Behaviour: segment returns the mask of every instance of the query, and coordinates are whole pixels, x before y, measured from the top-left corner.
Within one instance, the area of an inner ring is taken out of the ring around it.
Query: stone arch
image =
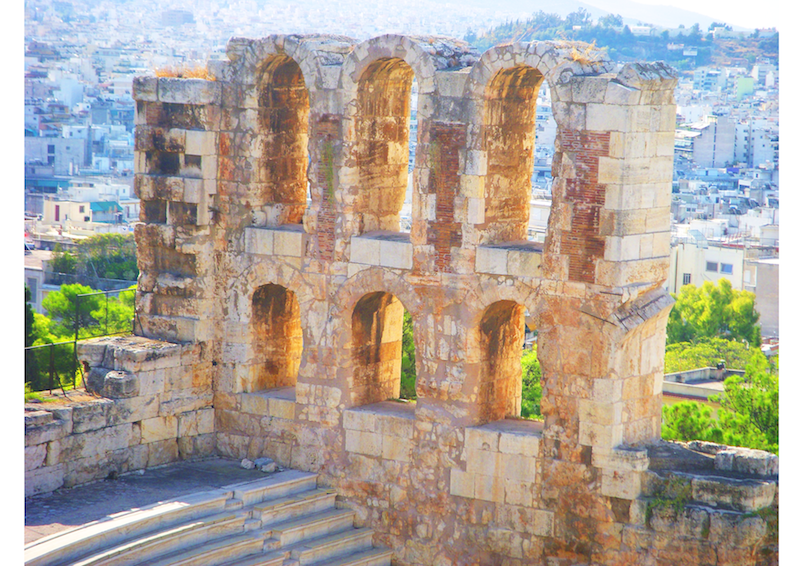
[[[284,54],[274,54],[264,59],[256,68],[256,88],[259,135],[257,145],[259,151],[256,176],[261,199],[268,206],[263,221],[256,223],[269,225],[298,224],[302,222],[308,199],[309,127],[310,98],[301,68],[295,60]]]
[[[364,405],[399,397],[402,353],[402,326],[404,306],[392,293],[378,291],[364,295],[356,304],[352,312],[352,348],[353,378],[351,396],[354,405]]]
[[[376,231],[400,231],[400,212],[403,205],[409,180],[410,102],[412,81],[416,78],[420,96],[433,91],[435,68],[430,55],[413,40],[406,37],[386,35],[359,44],[346,59],[342,71],[342,91],[344,104],[345,170],[349,173],[342,179],[341,188],[353,204],[354,222],[353,229],[356,235]],[[419,103],[417,135],[419,139],[426,126],[426,109]],[[416,190],[412,190],[412,201],[418,200]]]
[[[549,303],[547,296],[541,296],[539,286],[531,286],[521,282],[513,286],[490,283],[481,287],[480,292],[465,298],[464,302],[474,306],[464,324],[467,329],[467,346],[468,356],[475,361],[472,377],[466,385],[474,392],[475,405],[473,414],[474,424],[482,424],[510,417],[519,417],[521,412],[522,372],[521,362],[526,325],[531,331],[539,331],[538,342],[540,346],[539,360],[543,375],[548,374],[549,362],[542,354],[548,351],[547,342]]]
[[[572,76],[594,74],[607,70],[608,60],[601,58],[590,63],[577,62],[573,44],[565,42],[531,42],[495,46],[486,51],[471,71],[465,89],[465,96],[471,100],[474,119],[479,126],[470,130],[467,139],[468,156],[464,171],[465,175],[485,175],[483,194],[484,215],[474,228],[474,243],[479,244],[496,244],[526,239],[529,218],[530,178],[533,168],[532,156],[535,137],[536,98],[541,85],[547,82],[550,90],[558,134],[574,125],[564,120],[570,115],[564,105],[572,102],[568,84]],[[559,208],[554,194],[553,211]],[[557,173],[554,169],[554,184]]]
[[[302,356],[303,342],[299,302],[295,293],[280,285],[269,283],[255,288],[252,297],[252,314],[249,327],[250,339],[253,353],[250,364],[249,380],[243,386],[244,393],[284,387],[295,387]]]
[[[379,268],[370,268],[360,272],[336,290],[336,300],[329,315],[342,323],[343,333],[339,334],[336,347],[342,350],[350,360],[348,366],[352,372],[345,387],[349,390],[350,406],[359,406],[398,397],[399,393],[403,312],[407,310],[411,316],[416,344],[420,343],[421,333],[425,330],[419,318],[425,310],[425,306],[413,287],[402,278]],[[380,324],[381,332],[371,322],[373,317]],[[420,352],[417,356],[417,372],[419,376]],[[374,330],[373,334],[364,333],[368,327]],[[386,372],[379,375],[378,370]],[[365,297],[372,297],[366,302]],[[356,322],[358,316],[361,320]]]

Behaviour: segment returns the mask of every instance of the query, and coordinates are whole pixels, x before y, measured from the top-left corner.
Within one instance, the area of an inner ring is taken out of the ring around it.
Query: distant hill
[[[578,0],[492,0],[491,5],[498,12],[518,13],[523,17],[528,17],[540,11],[557,14],[562,17],[581,8],[585,9],[595,21],[608,14],[620,14],[625,23],[631,25],[639,23],[652,24],[660,27],[677,28],[681,24],[688,28],[697,23],[703,29],[707,29],[709,25],[715,21],[724,22],[724,13],[715,18],[669,6],[655,6],[638,3],[630,0],[590,0],[590,2],[582,2]],[[488,6],[486,0],[461,0],[460,4],[484,9]]]

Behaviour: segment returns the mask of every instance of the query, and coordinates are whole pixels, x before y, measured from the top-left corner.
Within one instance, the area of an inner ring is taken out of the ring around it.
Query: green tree
[[[61,244],[56,244],[52,257],[49,261],[50,270],[56,273],[70,274],[74,274],[77,272],[78,260],[76,256],[67,251],[63,251]]]
[[[681,402],[662,408],[662,438],[669,440],[702,440],[769,451],[777,454],[779,450],[779,396],[777,364],[773,369],[763,355],[753,355],[744,376],[731,376],[725,380],[723,393],[708,400],[720,404],[717,419],[713,417],[711,407],[694,401]]]
[[[722,430],[713,416],[711,407],[695,401],[683,401],[672,405],[663,405],[662,410],[662,438],[669,440],[687,441],[692,440],[702,440],[716,442],[722,442],[723,436]]]
[[[741,342],[715,338],[702,338],[695,343],[687,342],[682,342],[666,345],[664,373],[672,373],[707,367],[715,367],[720,360],[724,360],[727,368],[732,369],[745,369],[752,355],[764,356],[758,347],[747,345]]]
[[[404,310],[403,322],[402,339],[401,383],[400,388],[400,399],[416,400],[416,372],[415,349],[413,331],[413,322],[409,312]]]
[[[76,319],[78,328],[84,331],[89,328],[98,325],[98,319],[92,315],[102,309],[102,298],[98,295],[78,298],[78,295],[92,293],[93,289],[87,286],[79,284],[61,285],[60,290],[49,293],[43,300],[42,304],[52,321],[51,332],[57,336],[68,338],[75,335]]]
[[[758,324],[759,313],[755,310],[755,295],[748,291],[734,290],[727,279],[721,279],[717,285],[707,281],[700,287],[692,285],[684,285],[676,297],[676,304],[670,313],[667,329],[667,343],[691,342],[704,338],[722,337],[731,340],[747,340],[750,345],[759,346],[761,342],[760,326]]]
[[[598,24],[603,27],[609,27],[607,28],[616,27],[622,27],[624,23],[621,15],[608,14],[598,19]]]
[[[535,343],[531,350],[525,350],[522,355],[521,363],[522,367],[522,373],[521,416],[525,418],[541,418],[541,401],[542,395],[541,372],[540,364],[538,360],[538,351],[537,346]]]

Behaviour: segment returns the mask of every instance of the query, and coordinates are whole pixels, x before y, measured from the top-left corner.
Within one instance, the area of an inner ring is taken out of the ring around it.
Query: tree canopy
[[[57,245],[50,263],[51,271],[59,273],[78,275],[88,279],[113,279],[133,281],[138,277],[138,271],[135,242],[131,235],[113,234],[98,234],[80,242],[73,250],[65,251]]]
[[[690,342],[717,337],[738,341],[745,340],[751,345],[760,346],[761,342],[760,324],[758,325],[759,314],[755,309],[755,295],[748,291],[740,291],[732,288],[730,281],[722,278],[717,286],[707,281],[702,286],[684,285],[676,297],[676,303],[670,314],[667,329],[667,343]]]
[[[710,397],[710,401],[719,404],[716,419],[710,406],[694,401],[682,401],[671,406],[663,405],[662,438],[669,440],[701,440],[770,451],[777,454],[779,441],[779,403],[778,366],[772,367],[763,354],[759,352],[752,355],[744,376],[736,375],[727,378],[724,383],[724,393]]]

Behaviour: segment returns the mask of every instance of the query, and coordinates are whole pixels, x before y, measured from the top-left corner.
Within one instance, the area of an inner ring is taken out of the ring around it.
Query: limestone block
[[[173,438],[165,440],[150,443],[148,446],[148,454],[147,467],[153,467],[177,461],[179,455],[177,439]]]
[[[351,237],[350,258],[351,262],[359,263],[369,265],[380,265],[381,251],[381,247],[382,241],[366,237]]]
[[[207,156],[216,155],[217,151],[216,136],[215,132],[209,132],[197,130],[187,130],[185,136],[185,153],[189,155]]]
[[[410,269],[413,267],[412,254],[413,249],[411,242],[384,240],[380,240],[380,265],[384,267],[404,269]]]
[[[178,419],[174,416],[167,416],[163,417],[158,417],[147,419],[141,421],[141,442],[145,444],[176,438],[178,433]]]
[[[600,490],[601,494],[606,496],[629,500],[635,500],[641,493],[641,473],[630,471],[603,469]]]
[[[53,422],[53,414],[49,411],[40,410],[32,411],[26,410],[24,417],[26,427],[32,427],[41,426]]]
[[[107,453],[117,450],[128,448],[131,442],[132,434],[132,426],[128,424],[121,424],[79,434],[73,434],[61,441],[60,456],[62,462],[84,458],[95,458],[104,459]]]
[[[776,483],[753,480],[738,480],[718,477],[708,478],[696,477],[691,480],[692,496],[694,500],[714,505],[726,505],[747,512],[753,511],[767,507],[772,504],[775,496]]]
[[[539,452],[539,436],[513,433],[504,431],[500,433],[499,440],[499,452],[503,454],[517,454],[531,456],[537,456]]]
[[[58,465],[61,461],[61,441],[55,440],[47,443],[47,454],[45,462],[45,466],[53,466]]]
[[[269,415],[278,418],[294,421],[296,413],[296,402],[288,399],[283,399],[274,397],[269,399]]]
[[[47,449],[48,444],[40,444],[36,445],[25,447],[25,470],[26,472],[42,466],[45,462],[48,450]]]
[[[245,227],[245,249],[246,253],[262,255],[273,255],[273,249],[274,231],[269,229],[250,227]]]
[[[239,395],[241,411],[245,413],[257,415],[265,415],[269,414],[269,397],[263,392],[242,393]]]
[[[204,156],[201,164],[202,168],[202,178],[207,181],[217,181],[218,158],[215,154],[210,156]],[[214,194],[217,193],[215,189]]]
[[[301,231],[289,230],[275,230],[273,237],[273,249],[275,255],[279,255],[295,257],[303,257],[304,251],[304,239],[305,233]]]
[[[480,273],[495,274],[508,274],[508,256],[509,250],[498,247],[493,247],[479,246],[476,250],[476,271]]]
[[[69,434],[67,422],[62,421],[54,421],[41,426],[29,427],[25,428],[25,446],[31,446],[41,444],[62,438]],[[71,420],[68,427],[71,428]]]
[[[583,445],[610,449],[622,443],[623,429],[622,425],[605,425],[581,421],[579,429],[579,442]]]
[[[183,202],[194,204],[197,204],[203,201],[205,196],[204,183],[203,179],[187,178],[184,181]]]
[[[353,409],[355,410],[345,410],[343,414],[343,421],[345,430],[368,431],[373,431],[377,430],[377,425],[376,414],[373,412],[365,410]]]
[[[165,386],[166,380],[166,371],[162,369],[158,370],[144,371],[138,373],[139,381],[139,395],[145,397],[158,395],[166,390]]]
[[[518,250],[510,249],[507,254],[507,271],[509,275],[529,277],[540,277],[542,274],[542,252],[531,250]]]
[[[732,471],[744,474],[765,477],[773,476],[778,474],[778,457],[774,454],[764,451],[752,449],[735,447],[730,447],[715,453],[714,464],[715,469],[725,471]]]
[[[459,176],[461,192],[460,190],[461,195],[469,199],[478,199],[483,205],[485,196],[485,176],[475,175],[465,175],[467,174]]]
[[[533,511],[533,534],[544,537],[548,537],[553,536],[554,522],[555,515],[553,511],[537,509]]]
[[[531,483],[508,478],[504,478],[505,502],[510,505],[518,505],[526,507],[530,507],[533,500],[532,487]]]
[[[382,437],[378,434],[364,431],[354,430],[347,430],[345,433],[345,451],[370,456],[380,457],[382,454]]]
[[[743,517],[737,513],[716,511],[709,514],[708,540],[723,546],[739,547],[751,545],[760,540],[766,535],[767,529],[766,523],[760,516],[747,516]]]
[[[467,463],[466,471],[471,473],[495,476],[501,476],[503,472],[503,462],[501,453],[493,451],[477,450],[468,445],[465,445],[464,457]]]
[[[486,151],[476,150],[466,150],[466,160],[464,170],[465,175],[474,175],[485,176],[487,172],[488,155]]]
[[[64,485],[64,464],[59,464],[54,466],[41,467],[25,472],[25,497],[43,493],[49,493],[56,490]]]
[[[500,432],[496,430],[487,429],[479,427],[467,427],[465,430],[465,449],[470,450],[477,450],[497,452],[499,450]]]
[[[206,104],[219,104],[221,100],[221,87],[219,82],[198,79],[158,78],[158,98],[160,102],[201,105]]]
[[[491,501],[497,503],[503,503],[505,500],[505,493],[504,478],[491,475],[474,474],[475,490],[475,498],[486,501]]]
[[[518,454],[499,454],[500,466],[497,474],[507,479],[522,482],[533,483],[535,480],[535,457]]]
[[[407,440],[395,437],[384,437],[382,440],[382,450],[381,455],[384,460],[389,460],[399,462],[410,462],[413,445],[409,440]]]
[[[607,403],[601,403],[593,400],[585,399],[580,399],[578,403],[578,411],[579,417],[582,422],[591,422],[606,425],[612,425],[622,422],[622,405],[618,403],[611,404]]]
[[[475,498],[474,475],[454,468],[450,470],[450,494],[456,496],[474,499]]]
[[[107,426],[107,413],[110,407],[114,405],[112,400],[98,400],[87,403],[78,404],[73,406],[73,421],[72,430],[73,434],[99,429]]]
[[[155,77],[149,77],[137,76],[139,77],[134,77],[132,85],[132,98],[137,101],[155,102],[158,100],[157,89],[158,79]]]
[[[605,77],[596,77],[588,76],[580,77],[576,76],[572,80],[571,84],[572,88],[572,101],[576,103],[591,103],[598,104],[613,105],[613,103],[609,103],[606,96],[608,90],[609,80]]]

